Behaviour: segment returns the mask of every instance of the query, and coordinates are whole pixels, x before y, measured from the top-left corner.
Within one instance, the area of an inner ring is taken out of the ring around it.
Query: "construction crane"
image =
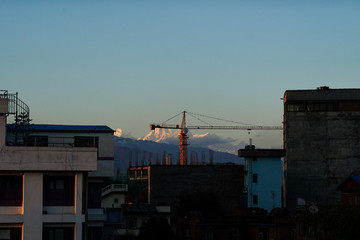
[[[206,117],[218,120],[230,122],[239,124],[239,122],[236,122],[218,118],[206,116],[204,115],[191,113],[186,111],[180,113],[160,124],[150,124],[150,129],[155,130],[156,128],[171,129],[180,129],[179,138],[180,160],[180,165],[187,165],[187,154],[188,138],[187,134],[189,129],[193,129],[200,130],[198,129],[213,130],[246,130],[250,132],[252,130],[283,130],[282,126],[263,126],[253,125],[242,123],[241,122],[242,126],[214,126],[192,115],[197,115],[202,117]],[[196,118],[207,125],[199,126],[186,126],[186,114],[187,113]],[[181,125],[175,124],[176,125],[170,124],[165,124],[165,123],[176,117],[180,115],[182,113],[182,120]]]

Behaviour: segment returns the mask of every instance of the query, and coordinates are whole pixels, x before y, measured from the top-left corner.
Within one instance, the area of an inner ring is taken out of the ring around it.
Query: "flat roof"
[[[321,87],[317,89],[307,90],[286,90],[284,94],[284,102],[291,101],[308,100],[319,101],[324,100],[322,101],[331,100],[360,100],[360,90],[359,88],[347,89],[334,89]]]
[[[105,125],[63,125],[43,124],[32,124],[29,126],[29,130],[33,132],[105,132],[112,133],[115,131],[114,130]],[[8,128],[13,129],[15,128],[15,124],[7,124]]]
[[[273,158],[277,157],[280,158],[285,156],[286,152],[286,150],[284,149],[239,149],[238,152],[238,157],[256,157]]]

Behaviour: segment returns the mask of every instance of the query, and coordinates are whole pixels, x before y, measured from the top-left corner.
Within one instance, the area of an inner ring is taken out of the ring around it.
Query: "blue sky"
[[[281,99],[286,89],[312,89],[325,85],[335,88],[360,88],[360,1],[164,1],[14,1],[2,0],[0,4],[0,88],[19,93],[20,98],[30,106],[33,123],[80,124],[99,124],[122,129],[137,138],[148,134],[148,123],[161,122],[183,110],[236,121],[262,125],[281,125],[283,110]],[[262,146],[281,145],[281,133],[255,133],[252,137]],[[222,136],[246,140],[248,133],[229,132],[215,132]]]

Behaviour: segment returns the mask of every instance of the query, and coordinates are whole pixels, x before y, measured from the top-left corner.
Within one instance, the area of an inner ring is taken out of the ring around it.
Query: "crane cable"
[[[200,114],[192,113],[193,112],[188,112],[186,113],[197,115],[203,117],[211,118],[217,120],[229,122],[239,124],[253,126],[257,126],[257,125],[246,123],[239,122],[230,120],[223,119],[209,116],[204,115]],[[209,125],[211,126],[210,123]]]

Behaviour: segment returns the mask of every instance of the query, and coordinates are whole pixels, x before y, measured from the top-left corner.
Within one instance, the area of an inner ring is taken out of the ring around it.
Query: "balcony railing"
[[[105,195],[110,193],[113,192],[124,192],[128,191],[128,185],[126,184],[111,184],[103,188],[102,189],[102,196],[106,196]]]
[[[7,136],[7,141],[6,145],[9,146],[24,146],[47,147],[67,147],[71,148],[76,147],[86,147],[93,148],[98,147],[98,137],[86,137],[86,139],[80,139],[77,137],[57,137],[37,135],[24,136],[19,140],[15,141],[13,137],[9,134],[11,136]]]

